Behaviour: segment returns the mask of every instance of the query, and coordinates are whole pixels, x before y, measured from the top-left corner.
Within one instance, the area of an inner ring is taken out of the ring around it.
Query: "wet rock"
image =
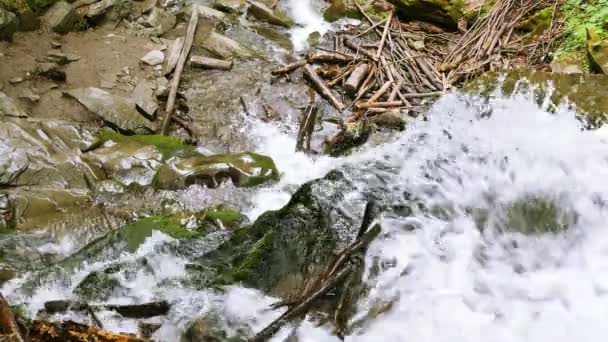
[[[4,283],[13,279],[17,276],[17,273],[13,270],[6,268],[4,268],[0,266],[0,286],[4,284]]]
[[[47,62],[43,63],[39,63],[34,70],[35,74],[48,78],[55,81],[65,82],[67,77],[65,71],[58,69],[61,67],[56,63]]]
[[[120,285],[119,281],[112,276],[113,268],[109,268],[101,272],[93,272],[86,276],[77,286],[73,292],[82,300],[86,302],[95,301],[106,301],[111,296],[114,289],[119,287]]]
[[[176,66],[184,44],[184,37],[179,37],[171,42],[168,49],[167,48],[166,58],[164,62],[162,71],[163,75],[167,75],[167,74],[171,73]]]
[[[608,42],[604,41],[591,29],[587,29],[587,53],[589,58],[589,62],[592,70],[596,72],[608,75]]]
[[[0,40],[5,40],[12,41],[13,35],[17,30],[19,22],[16,15],[9,11],[2,8],[0,8]]]
[[[371,126],[368,120],[363,119],[355,122],[345,123],[342,131],[328,141],[326,148],[326,152],[332,156],[337,156],[344,155],[353,148],[363,145],[368,140],[371,133]]]
[[[459,20],[463,15],[465,5],[465,1],[461,0],[387,0],[395,6],[398,16],[404,20],[414,20],[427,21],[438,24],[450,29],[457,29]]]
[[[156,84],[155,95],[160,98],[167,97],[169,94],[169,82],[165,77],[161,77],[156,80]]]
[[[87,132],[77,125],[59,121],[33,121],[8,117],[0,117],[0,185],[13,187],[26,186],[40,186],[48,188],[68,189],[88,189],[89,182],[95,178],[88,167],[80,161],[80,146],[89,139]]]
[[[17,105],[13,100],[4,93],[0,92],[0,121],[4,117],[18,117],[23,118],[28,117],[28,114],[20,108]]]
[[[405,129],[405,121],[402,116],[399,109],[393,109],[377,115],[371,118],[371,122],[378,126],[401,130]]]
[[[98,88],[91,87],[87,88],[78,88],[65,92],[77,100],[91,111],[96,114],[112,127],[124,132],[132,134],[136,133],[143,134],[148,134],[156,131],[156,125],[139,114],[132,99],[115,96]]]
[[[0,193],[0,232],[4,232],[9,231],[14,229],[16,225],[16,218],[15,207],[13,199],[6,193]]]
[[[293,44],[290,35],[287,33],[278,31],[263,25],[252,25],[251,27],[256,33],[265,38],[271,41],[281,47],[287,50],[293,50]]]
[[[159,108],[154,95],[155,87],[155,82],[146,80],[143,80],[138,83],[133,92],[132,97],[135,101],[136,107],[141,113],[151,119],[155,118],[157,110]]]
[[[213,7],[221,11],[229,13],[235,13],[239,14],[242,13],[244,8],[247,3],[247,0],[215,0],[211,3]]]
[[[85,28],[85,23],[83,19],[74,9],[71,5],[63,1],[58,1],[50,8],[46,12],[43,20],[48,27],[50,29],[55,32],[62,33],[68,33],[66,32],[81,30]]]
[[[155,7],[143,23],[145,27],[154,28],[157,35],[161,35],[169,31],[175,26],[176,22],[176,17],[165,10]]]
[[[141,59],[142,62],[151,66],[162,64],[165,59],[164,53],[162,51],[158,50],[152,50],[143,57]]]
[[[228,335],[224,328],[223,322],[217,315],[210,314],[203,317],[196,319],[188,325],[181,339],[182,342],[197,342],[201,341],[212,342],[222,342],[226,341],[237,342],[246,342],[245,338],[234,337],[228,338]]]
[[[125,141],[118,143],[110,143],[85,154],[84,160],[95,167],[102,169],[106,177],[126,185],[137,183],[141,185],[149,185],[154,177],[157,169],[162,165],[163,159],[163,155],[156,146],[152,145],[143,144],[136,141]]]
[[[189,158],[169,160],[167,164],[162,166],[156,174],[153,184],[157,189],[183,189],[194,184],[202,184],[213,189],[229,178],[237,186],[246,187],[258,185],[273,180],[278,180],[279,174],[274,163],[271,158],[251,152],[240,153],[208,156],[194,156]]]
[[[263,3],[256,1],[252,1],[249,6],[248,13],[250,15],[261,21],[267,22],[271,24],[289,28],[294,26],[295,22],[285,14],[278,10],[274,10],[270,8]]]
[[[255,53],[234,40],[212,30],[200,43],[200,46],[214,55],[223,59],[236,58],[247,59],[255,57]]]

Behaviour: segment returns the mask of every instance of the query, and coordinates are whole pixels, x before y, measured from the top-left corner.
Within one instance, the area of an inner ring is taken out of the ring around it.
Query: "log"
[[[170,309],[169,303],[165,301],[152,302],[140,304],[112,305],[91,305],[81,302],[66,300],[57,300],[53,301],[49,301],[44,304],[44,310],[47,314],[51,314],[70,311],[107,310],[112,310],[118,312],[121,316],[129,318],[148,318],[158,316],[166,315]]]
[[[18,342],[25,342],[22,336],[17,323],[14,316],[8,303],[0,292],[0,338],[4,335],[7,336],[9,341]]]
[[[292,64],[281,67],[276,68],[271,71],[271,74],[275,76],[281,75],[288,74],[304,66],[308,63],[306,60],[303,60]]]
[[[180,56],[178,60],[173,78],[171,82],[170,91],[166,108],[166,112],[161,131],[161,134],[167,135],[173,113],[178,89],[181,77],[187,57],[191,49],[198,22],[198,14],[199,12],[195,5],[193,9],[184,44]]]
[[[307,63],[320,63],[318,64],[327,63],[346,64],[354,61],[356,57],[347,54],[341,53],[324,53],[320,54],[310,53],[306,56]]]
[[[232,68],[233,62],[201,56],[192,56],[190,59],[191,66],[209,69],[230,70]]]
[[[393,15],[393,14],[392,10],[387,19],[387,20],[381,39],[376,55],[376,58],[380,58],[382,54],[382,50],[383,50],[386,39],[389,32],[392,21]]]
[[[379,99],[386,93],[393,83],[392,81],[388,81],[384,83],[368,101],[369,102],[377,102],[378,98]]]
[[[91,341],[102,342],[142,342],[147,341],[134,335],[128,334],[118,334],[109,332],[71,321],[58,322],[34,321],[30,330],[28,337],[30,342],[87,342]]]
[[[368,74],[369,70],[369,64],[361,64],[355,68],[346,81],[343,87],[344,90],[348,95],[353,96],[357,93],[357,91]]]
[[[329,101],[339,112],[343,111],[345,107],[343,103],[341,102],[332,94],[330,89],[324,84],[322,80],[311,66],[307,64],[304,67],[304,76],[312,83],[313,87],[318,93]]]

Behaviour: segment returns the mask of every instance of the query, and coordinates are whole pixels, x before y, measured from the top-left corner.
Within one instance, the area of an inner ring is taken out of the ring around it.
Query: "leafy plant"
[[[608,0],[565,0],[562,10],[565,21],[565,28],[564,43],[557,54],[580,51],[584,50],[586,43],[586,30],[591,29],[603,39],[608,38]]]

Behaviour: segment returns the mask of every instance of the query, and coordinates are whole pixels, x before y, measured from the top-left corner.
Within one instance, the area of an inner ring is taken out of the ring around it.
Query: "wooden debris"
[[[354,61],[357,57],[348,54],[342,53],[323,53],[321,54],[309,53],[305,59],[310,63],[339,63],[346,64]]]
[[[130,334],[121,334],[113,333],[95,328],[82,324],[71,321],[58,322],[34,321],[30,330],[28,337],[29,342],[87,342],[91,341],[100,342],[142,342],[147,340],[142,339]]]
[[[368,64],[360,64],[354,69],[346,81],[343,87],[344,91],[349,95],[354,96],[368,75],[370,68]]]
[[[8,303],[0,292],[0,339],[6,336],[7,341],[16,342],[25,342],[18,325],[14,316]]]
[[[310,152],[312,135],[314,129],[317,116],[318,108],[313,105],[309,105],[303,113],[298,133],[296,147],[296,151],[301,151]]]
[[[47,314],[51,314],[70,311],[90,311],[111,310],[115,311],[124,317],[131,318],[147,318],[166,315],[170,309],[170,305],[165,301],[152,302],[140,304],[120,305],[90,305],[86,303],[66,300],[54,300],[45,303],[44,307]]]
[[[309,81],[312,85],[315,90],[322,96],[328,100],[339,112],[343,111],[345,107],[343,103],[338,100],[332,93],[330,89],[324,84],[323,80],[319,77],[315,71],[309,64],[304,66],[304,75]]]
[[[271,71],[271,74],[275,76],[281,75],[288,74],[304,66],[309,62],[305,60],[281,67],[276,68]]]
[[[191,49],[198,22],[198,11],[195,4],[195,7],[192,12],[184,44],[179,58],[176,67],[173,78],[171,82],[170,90],[165,113],[165,116],[161,130],[161,134],[167,135],[173,114],[177,93],[182,74],[186,60]]]
[[[208,69],[230,70],[232,68],[233,62],[201,56],[190,56],[190,62],[192,66],[197,67]]]

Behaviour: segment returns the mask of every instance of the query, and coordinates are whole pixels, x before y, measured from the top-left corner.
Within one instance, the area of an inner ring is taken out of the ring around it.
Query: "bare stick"
[[[275,76],[286,74],[288,74],[302,67],[308,63],[306,60],[303,60],[292,64],[281,67],[276,68],[271,71],[271,74]]]
[[[305,57],[309,63],[342,63],[346,64],[351,62],[356,59],[354,56],[343,53],[324,53],[320,54],[310,53]]]
[[[331,91],[324,83],[322,79],[318,76],[313,68],[309,65],[304,65],[304,76],[310,81],[317,92],[324,97],[341,113],[344,109],[344,104],[337,99],[331,92]]]
[[[360,109],[369,108],[373,108],[371,107],[378,108],[402,107],[404,102],[400,101],[392,101],[390,102],[365,102],[359,103],[355,106]]]
[[[198,19],[198,8],[195,7],[192,13],[187,32],[186,37],[176,68],[171,84],[166,110],[165,116],[161,131],[161,134],[167,135],[171,120],[172,115],[174,108],[179,84],[186,60],[192,46],[195,32],[197,27]]]
[[[192,56],[190,59],[192,66],[210,69],[230,70],[234,62],[230,61],[221,60],[202,56]]]
[[[379,99],[386,93],[393,83],[393,82],[389,80],[383,84],[381,88],[379,88],[376,92],[368,101],[369,102],[375,102]]]
[[[389,31],[393,16],[392,10],[387,19],[387,20],[378,49],[376,54],[376,58],[380,58],[381,54],[382,56],[382,51]]]
[[[364,80],[368,74],[370,68],[368,64],[361,64],[355,68],[347,80],[343,87],[344,91],[351,96],[355,94]]]
[[[365,56],[377,62],[378,58],[373,53],[368,50],[364,49],[357,45],[349,39],[345,38],[343,42],[345,46],[352,50]]]

